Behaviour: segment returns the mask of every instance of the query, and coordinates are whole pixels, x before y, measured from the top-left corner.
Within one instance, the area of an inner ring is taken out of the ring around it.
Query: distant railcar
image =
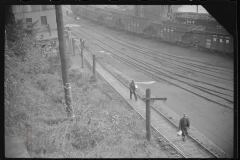
[[[202,50],[209,50],[213,52],[220,52],[226,54],[232,54],[233,52],[233,38],[226,30],[222,29],[210,28],[206,28],[206,29],[202,31],[195,29],[194,28],[192,32],[195,40],[194,45],[201,49]]]
[[[74,14],[100,23],[105,25],[109,27],[115,28],[119,30],[122,30],[141,35],[145,37],[150,37],[154,38],[159,41],[163,41],[173,43],[183,47],[196,47],[201,51],[205,50],[209,50],[213,52],[219,52],[233,55],[233,38],[226,30],[215,27],[211,27],[215,25],[212,21],[213,25],[206,26],[205,22],[211,20],[211,18],[202,18],[207,15],[200,15],[200,18],[195,15],[188,17],[188,23],[184,23],[170,20],[164,20],[156,21],[146,18],[129,15],[115,11],[96,7],[92,6],[77,6],[73,5],[71,8]],[[179,16],[175,18],[182,18]]]

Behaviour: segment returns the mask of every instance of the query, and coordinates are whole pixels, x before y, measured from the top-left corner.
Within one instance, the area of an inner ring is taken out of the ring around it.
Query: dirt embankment
[[[155,131],[151,142],[145,141],[145,121],[128,105],[124,101],[106,82],[100,79],[96,80],[91,76],[91,72],[86,68],[84,70],[77,67],[70,61],[69,65],[70,71],[70,77],[73,99],[73,105],[76,118],[73,122],[66,119],[64,96],[61,74],[61,67],[59,54],[47,55],[42,54],[41,48],[31,48],[23,60],[15,56],[10,47],[5,53],[5,135],[17,135],[23,139],[26,146],[27,150],[32,158],[78,158],[95,157],[93,158],[118,157],[160,158],[177,157],[175,153],[164,140],[159,143],[157,137],[159,136]]]

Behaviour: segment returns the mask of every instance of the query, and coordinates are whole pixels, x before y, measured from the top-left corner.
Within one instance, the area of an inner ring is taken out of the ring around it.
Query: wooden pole
[[[95,78],[95,55],[93,55],[93,75]]]
[[[73,50],[73,54],[75,57],[75,41],[76,40],[72,39]]]
[[[56,14],[56,18],[58,33],[59,45],[59,49],[61,61],[62,76],[64,88],[65,95],[65,99],[67,107],[66,106],[67,117],[74,117],[74,114],[72,106],[72,101],[71,86],[69,82],[68,64],[67,59],[66,53],[66,49],[65,45],[66,43],[64,35],[63,17],[62,12],[62,6],[60,5],[55,5]]]
[[[7,39],[6,28],[5,30],[5,51],[8,47],[7,43]]]
[[[47,24],[48,32],[49,30],[49,34],[51,37],[51,31],[50,26],[51,25]]]
[[[81,58],[82,64],[82,68],[84,68],[83,59],[83,39],[80,39],[81,47]]]
[[[139,16],[139,6],[138,5],[134,5],[135,16]]]
[[[147,131],[146,136],[148,141],[150,141],[151,137],[151,115],[150,108],[151,110],[150,105],[150,101],[151,100],[146,100],[146,133]],[[152,90],[148,89],[146,91],[146,98],[150,98],[149,99],[151,98],[151,91]]]
[[[151,91],[152,90],[148,89],[146,91],[146,98],[141,98],[146,101],[146,136],[148,141],[152,140],[151,139],[151,101],[158,100],[162,100],[166,101],[168,99],[166,98],[151,98]]]
[[[69,39],[69,47],[70,55],[73,51],[73,46],[72,41],[72,37],[70,29],[69,29],[68,33]]]

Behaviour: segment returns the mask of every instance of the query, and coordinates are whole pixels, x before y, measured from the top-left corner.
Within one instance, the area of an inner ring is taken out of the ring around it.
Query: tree
[[[11,24],[7,24],[9,25],[5,26],[6,34],[6,40],[9,47],[11,47],[14,52],[14,54],[18,56],[20,55],[24,56],[26,52],[26,50],[30,48],[37,43],[35,39],[36,33],[38,29],[35,27],[38,21],[35,22],[27,27],[24,26],[28,26],[23,22],[23,19],[21,19]]]

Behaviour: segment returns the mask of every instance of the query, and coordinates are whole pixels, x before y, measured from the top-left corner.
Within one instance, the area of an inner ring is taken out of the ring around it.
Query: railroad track
[[[115,37],[114,38],[114,39],[100,33],[97,33],[125,47],[129,48],[134,51],[148,57],[152,60],[161,63],[167,63],[173,66],[177,69],[182,70],[191,74],[194,73],[198,73],[202,74],[215,78],[224,82],[224,84],[233,85],[233,78],[232,73],[233,75],[233,71],[232,69],[228,69],[224,70],[223,69],[219,69],[219,66],[215,66],[213,69],[213,65],[209,66],[201,66],[203,65],[196,64],[189,62],[185,62],[178,60],[181,59],[189,61],[194,61],[196,60],[191,60],[177,56],[171,55],[171,57],[167,57],[168,54],[163,55],[157,54],[149,49],[139,49],[144,47],[139,46],[135,47],[133,46],[136,44],[126,44],[126,42],[118,42],[123,40],[120,39]],[[207,84],[209,82],[204,81],[200,81],[196,78],[192,78],[188,77],[186,78],[203,83]],[[172,73],[179,76],[183,76],[181,74],[175,73],[169,69],[165,69],[166,72]],[[234,89],[230,89],[225,87],[226,90],[232,90]],[[118,41],[114,40],[116,39],[120,40]],[[174,63],[170,62],[172,61],[176,62]],[[106,32],[102,31],[100,31],[104,33]],[[178,59],[176,59],[172,58],[174,57]],[[66,18],[70,19],[69,17]],[[109,33],[105,33],[108,34],[109,36]],[[188,67],[191,66],[191,68]],[[232,88],[234,87],[229,87]]]
[[[177,135],[178,126],[172,122],[163,114],[157,108],[153,107],[152,106],[153,110],[151,111],[152,116],[155,117],[157,116],[160,120],[159,126],[157,127],[151,126],[160,134],[161,134],[164,139],[168,142],[170,146],[176,150],[178,154],[180,154],[182,158],[217,158],[221,157],[220,155],[203,145],[189,134],[186,141],[185,142],[181,141],[179,141],[180,137],[177,137],[176,133]],[[120,82],[128,89],[128,85],[124,81],[120,79],[106,67],[103,63],[98,60],[96,60],[103,68]],[[90,68],[92,68],[91,57],[89,59],[84,56],[84,59],[87,63]],[[145,101],[142,99],[145,98],[138,95],[141,101]],[[141,117],[145,119],[145,116],[141,114],[136,110],[140,115]],[[87,49],[90,54],[93,55],[93,53],[88,49]],[[101,73],[99,74],[105,79],[101,74]],[[127,99],[126,102],[128,103]],[[112,87],[115,89],[113,86]],[[158,128],[160,127],[161,129]]]
[[[81,33],[77,33],[83,35],[81,37],[85,38],[86,37],[86,41],[88,38],[90,41],[94,38],[89,38],[82,34]],[[217,65],[216,68],[218,67]],[[205,67],[204,65],[203,67]],[[220,68],[222,68],[221,66]],[[74,23],[75,23],[75,22],[74,21]],[[82,26],[83,26],[83,25],[82,24]],[[226,141],[225,140],[225,142],[226,142]]]
[[[110,38],[111,40],[116,41],[116,39],[123,42],[121,45],[125,45],[126,47],[130,47],[140,51],[148,52],[152,54],[157,53],[158,53],[158,57],[160,54],[161,58],[169,58],[173,60],[177,61],[184,64],[187,64],[193,67],[198,67],[204,70],[208,70],[214,72],[216,72],[211,70],[211,69],[218,70],[224,72],[224,74],[227,74],[229,72],[233,73],[233,72],[232,68],[220,66],[219,65],[215,65],[211,63],[207,63],[191,59],[184,57],[182,57],[174,55],[168,54],[144,47],[133,43],[127,43],[122,40],[119,38],[115,37],[108,33],[102,30],[100,31],[103,32],[108,35],[110,35],[115,38],[114,39]],[[198,64],[190,63],[189,62],[189,61],[197,63],[200,63]],[[188,62],[184,62],[180,60],[187,60]],[[199,65],[201,64],[205,64],[203,65],[205,66]],[[92,27],[90,28],[94,28],[96,27]],[[209,66],[206,66],[204,65],[208,65]],[[67,18],[69,18],[68,16]],[[97,30],[99,30],[98,28]],[[154,58],[156,58],[155,56]],[[126,44],[123,44],[124,43]],[[176,59],[173,59],[174,58]]]
[[[217,68],[213,68],[208,66],[208,67],[196,64],[189,62],[184,62],[177,59],[171,58],[173,57],[160,56],[157,54],[153,52],[151,52],[147,50],[146,51],[136,48],[132,49],[139,52],[139,53],[143,53],[151,58],[152,58],[152,60],[162,63],[168,63],[175,66],[182,68],[189,71],[201,73],[212,77],[219,78],[226,80],[229,83],[231,83],[233,77],[228,73],[233,73],[232,69],[230,70],[224,70]],[[227,77],[228,78],[225,78],[217,76],[216,75],[216,74],[223,75]],[[189,67],[189,66],[193,68],[195,69],[186,68]],[[164,60],[164,59],[168,59],[169,60]],[[174,61],[174,63],[170,62],[173,61]],[[204,70],[204,72],[202,71],[200,70]],[[177,65],[176,63],[177,61]],[[215,75],[213,75],[214,73]],[[156,56],[153,56],[154,55]]]
[[[156,80],[164,81],[165,82],[169,84],[174,85],[178,87],[188,91],[208,100],[229,108],[233,109],[232,103],[233,103],[232,91],[225,91],[228,89],[224,88],[220,88],[220,87],[209,84],[206,86],[204,86],[197,84],[190,83],[176,78],[171,75],[162,72],[162,68],[160,69],[155,69],[159,67],[157,67],[142,61],[142,60],[136,58],[132,58],[132,57],[126,54],[121,51],[116,49],[105,43],[100,40],[97,41],[100,41],[102,45],[103,44],[117,51],[131,59],[133,60],[131,61],[125,57],[125,61],[123,57],[122,57],[114,53],[112,53],[113,56],[124,63],[144,73],[145,74],[150,76]],[[89,34],[85,32],[85,33],[97,40],[96,38]],[[103,46],[97,45],[100,47],[106,50],[108,49],[101,47]],[[165,77],[164,78],[159,75],[164,75]],[[76,32],[78,31],[76,31],[72,29],[72,31]],[[170,82],[174,80],[172,79],[176,80],[174,82]],[[133,62],[137,60],[137,63]],[[187,78],[189,77],[184,77]],[[178,81],[180,82],[175,82]],[[181,82],[183,83],[178,83]]]

